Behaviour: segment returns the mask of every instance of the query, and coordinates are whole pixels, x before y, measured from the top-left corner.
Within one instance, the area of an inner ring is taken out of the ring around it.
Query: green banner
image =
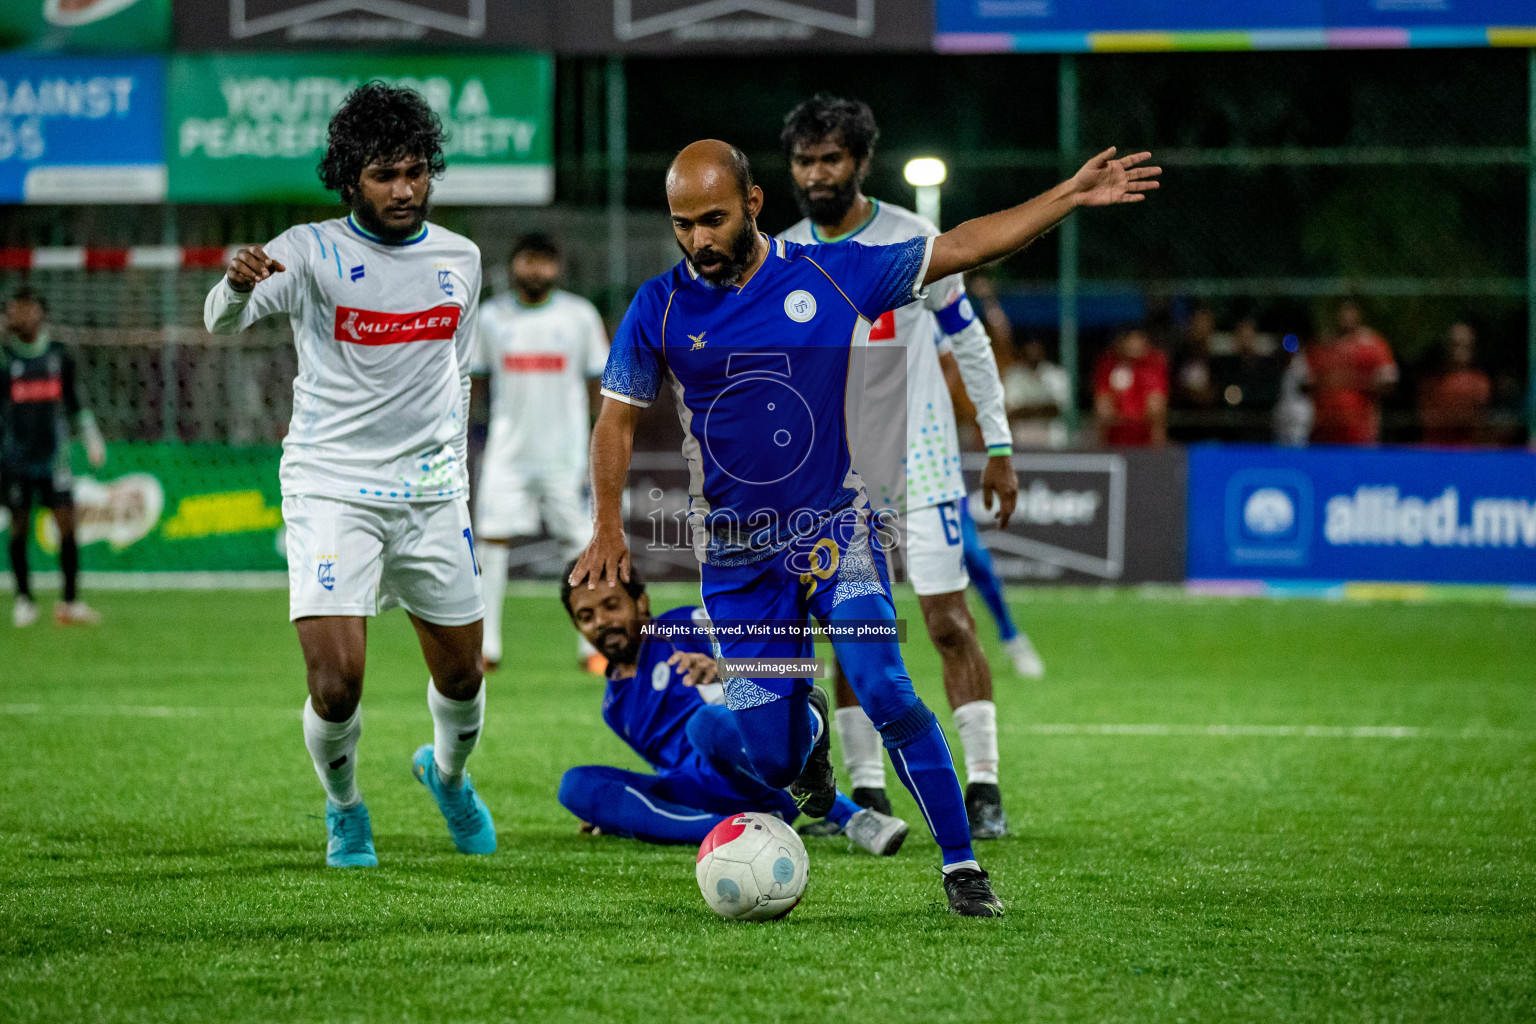
[[[553,65],[548,54],[524,54],[494,57],[325,55],[177,56],[172,60],[169,78],[168,146],[169,195],[172,202],[327,201],[335,198],[320,185],[315,169],[323,153],[329,118],[352,88],[375,77],[418,90],[443,120],[449,135],[446,150],[449,171],[435,187],[435,202],[451,205],[545,204],[553,200]]]
[[[108,460],[101,469],[86,468],[77,445],[74,488],[83,569],[91,570],[154,571],[221,571],[284,570],[287,563],[280,547],[282,522],[278,470],[281,447],[230,448],[225,445],[109,444]],[[57,566],[58,532],[51,513],[37,510],[28,528],[34,567],[48,569]]]
[[[37,51],[160,51],[169,49],[171,41],[171,0],[0,0],[0,50],[22,48]]]

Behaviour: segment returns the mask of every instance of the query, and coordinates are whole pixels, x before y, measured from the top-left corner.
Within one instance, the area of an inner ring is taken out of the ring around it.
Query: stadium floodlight
[[[919,157],[908,161],[904,168],[905,180],[915,188],[917,213],[935,224],[939,225],[940,203],[940,187],[947,177],[947,167],[941,159],[934,157]]]

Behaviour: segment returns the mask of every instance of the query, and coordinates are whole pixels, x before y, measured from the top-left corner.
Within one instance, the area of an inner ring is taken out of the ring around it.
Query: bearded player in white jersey
[[[435,740],[416,751],[412,771],[436,799],[459,851],[487,855],[496,849],[495,825],[464,770],[484,723],[484,690],[480,663],[483,607],[467,502],[466,427],[470,388],[469,363],[482,279],[479,249],[466,238],[426,222],[432,183],[445,170],[441,122],[418,93],[372,81],[352,92],[331,119],[320,177],[351,209],[347,217],[293,227],[267,244],[240,248],[205,303],[205,323],[212,334],[233,334],[276,312],[290,315],[298,357],[292,417],[280,468],[290,585],[290,610],[306,663],[309,697],[303,708],[303,736],[326,794],[327,864],[336,867],[376,867],[370,819],[354,780],[368,617],[398,603],[411,616],[430,674],[426,693]]]
[[[607,363],[608,339],[599,313],[588,300],[556,287],[564,265],[559,244],[549,235],[534,232],[515,241],[507,267],[513,293],[490,300],[482,309],[471,373],[490,380],[490,416],[488,438],[477,487],[475,516],[486,608],[483,649],[486,670],[495,670],[502,659],[502,614],[511,538],[538,535],[541,521],[561,545],[563,562],[578,555],[591,539],[591,517],[584,498],[590,430],[589,398]],[[607,661],[582,639],[577,655],[599,673]]]
[[[998,522],[1005,527],[1015,505],[1017,484],[1002,385],[987,334],[975,319],[959,275],[932,284],[928,299],[883,314],[870,330],[871,350],[887,345],[905,348],[906,360],[869,359],[865,407],[905,409],[905,433],[873,424],[860,435],[857,462],[873,507],[901,517],[901,557],[918,597],[927,631],[941,656],[945,689],[962,744],[967,772],[966,806],[973,839],[994,839],[1007,833],[998,780],[998,742],[992,676],[964,595],[969,584],[964,557],[961,510],[966,494],[953,407],[934,343],[941,338],[949,343],[990,455],[981,481],[987,508],[998,498]],[[879,133],[871,109],[863,102],[816,95],[787,114],[781,136],[797,196],[806,217],[783,233],[785,240],[803,243],[891,244],[940,233],[935,225],[908,210],[864,196],[861,190]],[[855,802],[889,813],[880,735],[838,672],[835,717]]]

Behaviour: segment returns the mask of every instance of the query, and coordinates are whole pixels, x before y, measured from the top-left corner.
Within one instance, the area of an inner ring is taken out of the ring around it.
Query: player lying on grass
[[[740,811],[765,811],[792,822],[799,810],[786,790],[769,788],[753,772],[731,711],[718,703],[721,688],[702,609],[686,606],[651,617],[648,596],[636,570],[620,587],[591,589],[562,584],[561,599],[577,630],[609,660],[602,716],[611,729],[655,769],[655,775],[596,765],[575,767],[563,774],[559,801],[591,829],[657,843],[699,843],[719,822]],[[826,819],[862,848],[877,855],[895,854],[908,834],[908,827],[902,819],[859,807],[839,792]],[[671,636],[645,635],[646,624],[655,622]]]
[[[304,655],[309,695],[303,710],[303,736],[326,795],[327,864],[339,867],[377,866],[369,816],[354,780],[368,617],[398,603],[411,617],[430,673],[427,694],[435,741],[416,750],[412,771],[436,798],[456,847],[463,853],[489,854],[497,843],[491,816],[464,772],[485,714],[481,659],[483,605],[467,504],[467,421],[470,355],[481,287],[481,258],[474,242],[426,221],[432,180],[444,171],[442,125],[418,93],[372,81],[351,93],[332,118],[320,177],[352,210],[347,217],[291,228],[269,243],[239,249],[205,303],[205,323],[212,334],[233,334],[274,313],[290,314],[298,357],[292,416],[280,468],[290,585],[290,610]]]
[[[878,316],[922,297],[928,284],[1017,252],[1077,208],[1138,201],[1158,183],[1144,153],[1117,160],[1112,149],[1093,157],[1074,177],[1019,207],[965,223],[946,233],[887,246],[806,246],[767,238],[756,229],[764,198],[741,151],[716,139],[683,148],[667,172],[666,191],[675,237],[685,257],[674,269],[642,285],[618,330],[603,381],[604,403],[593,434],[594,538],[568,579],[572,585],[613,587],[630,576],[630,557],[622,521],[622,499],[639,411],[657,398],[666,375],[676,396],[692,483],[689,520],[702,566],[702,594],[722,659],[803,658],[813,653],[809,617],[843,630],[873,623],[888,636],[833,637],[836,655],[941,848],[948,907],[962,916],[998,917],[1003,909],[976,857],[953,760],[933,712],[917,697],[893,633],[896,618],[879,538],[871,527],[868,498],[850,459],[864,386],[855,359]],[[823,817],[835,803],[826,695],[809,680],[764,675],[727,677],[723,687],[755,774],[772,788],[788,787],[803,813]],[[766,634],[743,628],[767,623]]]

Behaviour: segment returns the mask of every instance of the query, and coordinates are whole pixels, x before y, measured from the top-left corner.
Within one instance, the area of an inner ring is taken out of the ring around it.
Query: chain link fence
[[[611,253],[624,254],[619,276],[630,290],[677,259],[663,207],[662,173],[673,151],[695,137],[724,134],[747,151],[769,196],[762,226],[777,232],[797,218],[776,133],[784,111],[816,89],[863,97],[874,105],[884,133],[866,188],[870,194],[909,205],[899,169],[910,155],[939,154],[951,167],[942,206],[949,225],[1038,193],[1102,143],[1152,149],[1165,170],[1162,193],[1132,210],[1092,213],[989,272],[1017,335],[1039,335],[1058,353],[1075,338],[1079,409],[1089,408],[1088,371],[1117,326],[1143,324],[1178,366],[1197,307],[1214,313],[1218,349],[1240,317],[1255,317],[1266,344],[1327,330],[1340,298],[1357,295],[1368,322],[1389,339],[1405,374],[1386,406],[1386,440],[1417,441],[1414,395],[1419,381],[1439,365],[1441,342],[1450,323],[1465,319],[1478,330],[1478,362],[1493,382],[1493,440],[1523,440],[1527,394],[1533,161],[1532,56],[1524,51],[1450,51],[950,57],[911,55],[820,61],[742,57],[709,83],[713,103],[677,103],[681,82],[698,87],[675,61],[639,59],[625,63],[627,145],[614,180],[604,62],[569,58],[558,64],[557,140],[560,205],[545,210],[443,208],[434,218],[482,245],[491,289],[504,289],[503,260],[517,234],[538,228],[562,236],[570,253],[569,287],[598,301],[616,324]],[[109,438],[268,445],[286,430],[295,365],[286,324],[271,321],[236,339],[210,338],[201,328],[202,300],[219,273],[212,269],[20,269],[0,259],[0,296],[25,279],[49,296],[57,336],[78,347],[85,383]],[[333,207],[9,207],[0,222],[0,248],[169,246],[214,247],[265,240],[298,222],[336,215]],[[1174,425],[1185,439],[1219,433],[1226,410],[1175,409]],[[1064,319],[1058,281],[1069,265],[1077,274],[1075,316]],[[617,219],[603,205],[610,195],[624,200]]]

